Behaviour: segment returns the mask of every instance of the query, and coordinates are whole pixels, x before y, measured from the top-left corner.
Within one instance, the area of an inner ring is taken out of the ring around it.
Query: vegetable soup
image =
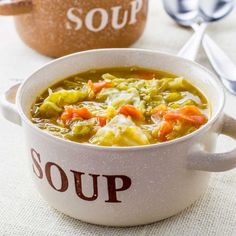
[[[210,115],[210,111],[208,102],[205,96],[185,78],[179,77],[165,72],[134,67],[126,67],[122,68],[111,68],[90,70],[67,78],[53,85],[37,98],[31,109],[32,122],[39,128],[61,138],[81,143],[87,143],[104,146],[135,146],[152,144],[169,141],[183,136],[193,132],[198,129],[207,122]]]

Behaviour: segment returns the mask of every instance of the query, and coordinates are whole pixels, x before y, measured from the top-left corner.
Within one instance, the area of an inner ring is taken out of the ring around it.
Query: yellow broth
[[[185,79],[165,72],[135,67],[123,67],[121,68],[112,68],[96,69],[77,74],[63,80],[53,85],[37,98],[31,109],[32,121],[36,126],[43,130],[61,138],[81,143],[89,143],[104,146],[135,146],[152,144],[172,140],[183,136],[193,132],[198,129],[207,122],[209,115],[209,105],[207,99],[198,89]]]

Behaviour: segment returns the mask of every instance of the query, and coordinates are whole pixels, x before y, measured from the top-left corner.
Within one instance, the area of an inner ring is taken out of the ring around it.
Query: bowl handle
[[[235,148],[231,151],[223,153],[209,153],[205,151],[204,151],[202,147],[198,147],[196,151],[191,153],[189,158],[188,161],[188,167],[189,169],[205,171],[216,172],[226,171],[232,169],[236,167],[236,148]],[[236,140],[236,120],[228,115],[224,115],[223,127],[221,133],[230,137],[231,137]],[[201,150],[198,149],[201,148]]]
[[[16,107],[15,102],[16,94],[18,89],[20,85],[20,83],[18,83],[9,88],[3,95],[0,99],[0,107],[2,115],[9,121],[15,124],[20,125],[21,125],[21,119]]]
[[[25,14],[31,12],[33,6],[32,1],[33,0],[15,0],[11,1],[7,0],[0,0],[0,15],[14,15]]]

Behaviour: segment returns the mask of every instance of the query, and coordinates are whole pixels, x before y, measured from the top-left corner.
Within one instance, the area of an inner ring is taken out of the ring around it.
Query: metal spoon
[[[198,29],[196,21],[197,22],[199,18],[199,1],[197,0],[163,0],[164,6],[168,14],[176,21],[180,24],[190,26],[188,25],[196,24],[196,29],[195,34],[191,37],[180,51],[178,54],[180,56],[191,60],[195,60],[197,54],[202,41],[203,36],[205,32],[207,25],[203,25],[199,28]]]
[[[201,41],[201,37],[205,34],[199,34],[199,23],[203,20],[208,22],[215,21],[219,20],[223,18],[231,12],[234,6],[234,0],[203,0],[199,1],[193,0],[163,0],[164,6],[168,14],[178,23],[186,26],[190,26],[196,31],[195,35],[188,41],[192,41],[185,46],[180,52],[180,56],[181,54],[188,58],[188,49],[191,54],[197,53],[198,47]],[[228,56],[217,45],[209,36],[205,35],[202,41],[205,51],[214,69],[221,79],[225,86],[231,93],[236,94],[236,67]],[[207,27],[207,23],[203,22],[200,27]],[[190,59],[194,59],[194,57],[190,55]],[[197,33],[198,37],[195,37]]]
[[[204,21],[209,22],[217,21],[225,17],[233,10],[234,6],[234,0],[200,0],[199,2],[200,6],[199,10],[202,17],[203,17]]]

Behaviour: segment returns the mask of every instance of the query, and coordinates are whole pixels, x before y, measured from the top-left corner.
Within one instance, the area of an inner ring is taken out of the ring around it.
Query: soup
[[[58,137],[80,143],[88,143],[103,146],[136,146],[160,143],[176,139],[191,133],[198,129],[207,122],[210,114],[209,105],[205,96],[185,78],[179,77],[165,72],[134,67],[126,67],[124,68],[110,68],[90,70],[67,78],[53,85],[49,88],[37,98],[31,109],[32,121],[37,127]]]

